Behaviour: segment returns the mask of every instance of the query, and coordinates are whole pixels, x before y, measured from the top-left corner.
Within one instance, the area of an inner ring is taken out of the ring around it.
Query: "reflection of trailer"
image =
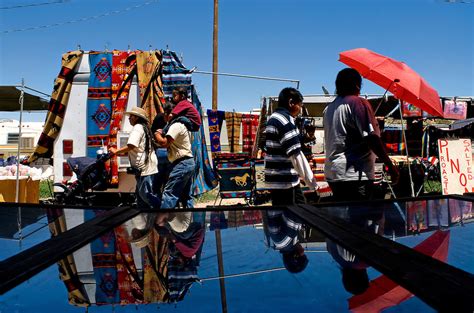
[[[75,157],[86,156],[87,112],[88,85],[90,72],[89,63],[89,54],[85,52],[78,66],[77,73],[74,78],[65,116],[63,126],[54,146],[54,164],[55,182],[60,182],[65,179],[70,179],[72,175],[66,164],[66,159],[71,156]],[[135,181],[134,176],[126,173],[126,169],[128,165],[128,156],[119,157],[118,163],[119,165],[119,185],[117,189],[110,189],[107,191],[124,192],[133,192],[135,187]],[[136,77],[132,81],[129,93],[129,98],[127,106],[127,111],[139,103],[139,95]],[[126,143],[131,127],[127,118],[124,118],[121,127],[122,131],[118,133],[118,147]]]

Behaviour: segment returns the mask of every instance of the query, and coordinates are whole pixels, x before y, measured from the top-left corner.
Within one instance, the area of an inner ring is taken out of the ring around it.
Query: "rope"
[[[25,4],[21,5],[17,5],[2,7],[0,7],[1,10],[16,9],[30,7],[41,6],[55,4],[63,3],[67,1],[68,0],[57,0],[59,1],[54,1],[38,3]]]
[[[158,0],[151,0],[144,3],[129,7],[120,10],[116,10],[97,15],[90,16],[68,21],[51,24],[44,25],[20,29],[16,29],[6,30],[2,31],[3,34],[18,32],[28,31],[41,29],[45,29],[81,22],[97,19],[108,16],[118,14],[124,12],[133,10],[142,7],[158,2]]]
[[[257,274],[270,272],[277,271],[285,270],[285,267],[278,267],[280,268],[275,268],[250,272],[235,274],[226,275],[221,277],[221,276],[212,277],[200,279],[201,282],[207,281],[218,280],[224,278],[229,278],[245,276],[253,275]]]

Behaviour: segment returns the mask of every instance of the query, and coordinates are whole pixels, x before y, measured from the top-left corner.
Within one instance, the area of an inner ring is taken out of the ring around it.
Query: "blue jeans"
[[[135,190],[137,201],[137,208],[147,208],[149,207],[158,209],[161,205],[161,200],[157,193],[153,192],[153,184],[156,174],[151,175],[143,176],[136,176],[136,192]]]
[[[189,158],[181,161],[173,166],[170,173],[169,178],[164,188],[161,209],[172,209],[177,207],[178,201],[186,208],[194,208],[192,197],[192,184],[195,171],[195,163],[193,158]]]
[[[169,175],[171,170],[171,164],[168,159],[167,152],[167,148],[159,148],[154,151],[158,159],[158,173],[154,175],[153,189],[156,194],[161,194],[164,186],[168,180]]]

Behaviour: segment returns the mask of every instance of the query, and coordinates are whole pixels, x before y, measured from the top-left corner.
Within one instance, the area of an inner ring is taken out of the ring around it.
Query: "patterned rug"
[[[265,144],[265,138],[264,131],[266,126],[267,116],[267,108],[266,99],[264,99],[260,112],[260,113],[257,132],[256,137],[256,139],[252,148],[252,152],[251,155],[254,159],[258,157],[259,148],[262,151]]]
[[[163,87],[166,97],[170,97],[173,89],[177,87],[186,87],[190,86],[191,96],[192,102],[201,116],[203,115],[202,105],[195,89],[193,85],[191,85],[191,73],[185,67],[174,52],[168,51],[163,51]],[[192,150],[197,167],[193,183],[193,195],[196,196],[211,190],[217,186],[217,180],[211,168],[210,161],[207,150],[207,146],[205,136],[204,127],[200,127],[199,132],[192,132]]]
[[[76,73],[76,69],[82,58],[84,52],[77,50],[62,55],[62,62],[59,74],[54,83],[54,87],[49,104],[46,121],[34,152],[29,159],[29,163],[33,162],[39,158],[50,158],[53,154],[54,143],[60,132],[67,106],[72,85],[73,79]]]
[[[165,100],[163,90],[161,77],[162,73],[162,58],[161,53],[158,49],[154,51],[137,51],[137,71],[139,91],[141,102],[140,106],[145,110],[150,123],[154,120],[157,112],[163,112],[162,104],[164,104]]]
[[[192,132],[192,151],[197,167],[193,183],[193,195],[196,196],[204,193],[213,189],[217,186],[218,182],[212,170],[208,153],[204,130],[202,126],[198,132]],[[192,101],[198,111],[202,115],[202,106],[194,86],[192,86]]]
[[[95,158],[97,150],[102,146],[108,144],[111,117],[111,113],[112,61],[112,53],[89,52],[89,58],[90,72],[87,105],[87,156]]]
[[[86,307],[91,304],[83,283],[80,281],[74,259],[72,255],[70,255],[65,258],[58,261],[59,275],[60,278],[64,283],[67,289],[69,303],[73,305]],[[51,237],[54,237],[66,231],[67,230],[66,221],[63,209],[46,209],[46,213],[49,227],[51,233]]]
[[[124,113],[125,112],[129,96],[129,90],[131,85],[133,73],[132,72],[136,66],[136,57],[134,53],[129,54],[128,52],[115,50],[113,51],[112,68],[112,90],[111,94],[112,102],[111,107],[112,111],[110,125],[108,143],[108,147],[117,148],[117,133],[120,131]],[[113,156],[110,160],[110,168],[111,172],[110,187],[117,187],[119,182],[118,173],[118,160],[117,156]]]
[[[90,243],[94,276],[96,281],[96,290],[95,297],[97,306],[98,305],[119,303],[120,299],[119,298],[117,274],[116,263],[117,265],[116,254],[116,243],[114,231],[112,229]],[[84,215],[84,220],[87,221],[101,215],[105,211],[97,210],[85,210]]]
[[[163,50],[162,52],[163,72],[162,78],[163,84],[163,91],[166,98],[171,98],[173,89],[179,87],[184,87],[188,88],[192,83],[192,75],[188,69],[184,66],[179,58],[175,52]]]
[[[225,119],[225,112],[221,111],[208,109],[207,112],[208,117],[209,133],[211,148],[211,152],[220,152],[221,150],[220,135],[222,127],[223,120]]]
[[[253,148],[258,128],[259,122],[259,115],[249,114],[242,114],[242,152],[252,153]]]
[[[230,112],[226,112],[225,115],[229,146],[230,148],[230,152],[240,152],[240,145],[239,141],[240,137],[240,131],[242,115],[241,113]]]

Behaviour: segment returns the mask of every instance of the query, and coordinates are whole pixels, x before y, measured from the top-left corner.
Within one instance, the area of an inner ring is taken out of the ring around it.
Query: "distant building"
[[[0,157],[5,159],[11,156],[17,156],[18,144],[20,145],[20,156],[30,155],[34,150],[37,142],[43,129],[43,122],[22,122],[21,139],[19,133],[19,121],[10,119],[0,119]]]

